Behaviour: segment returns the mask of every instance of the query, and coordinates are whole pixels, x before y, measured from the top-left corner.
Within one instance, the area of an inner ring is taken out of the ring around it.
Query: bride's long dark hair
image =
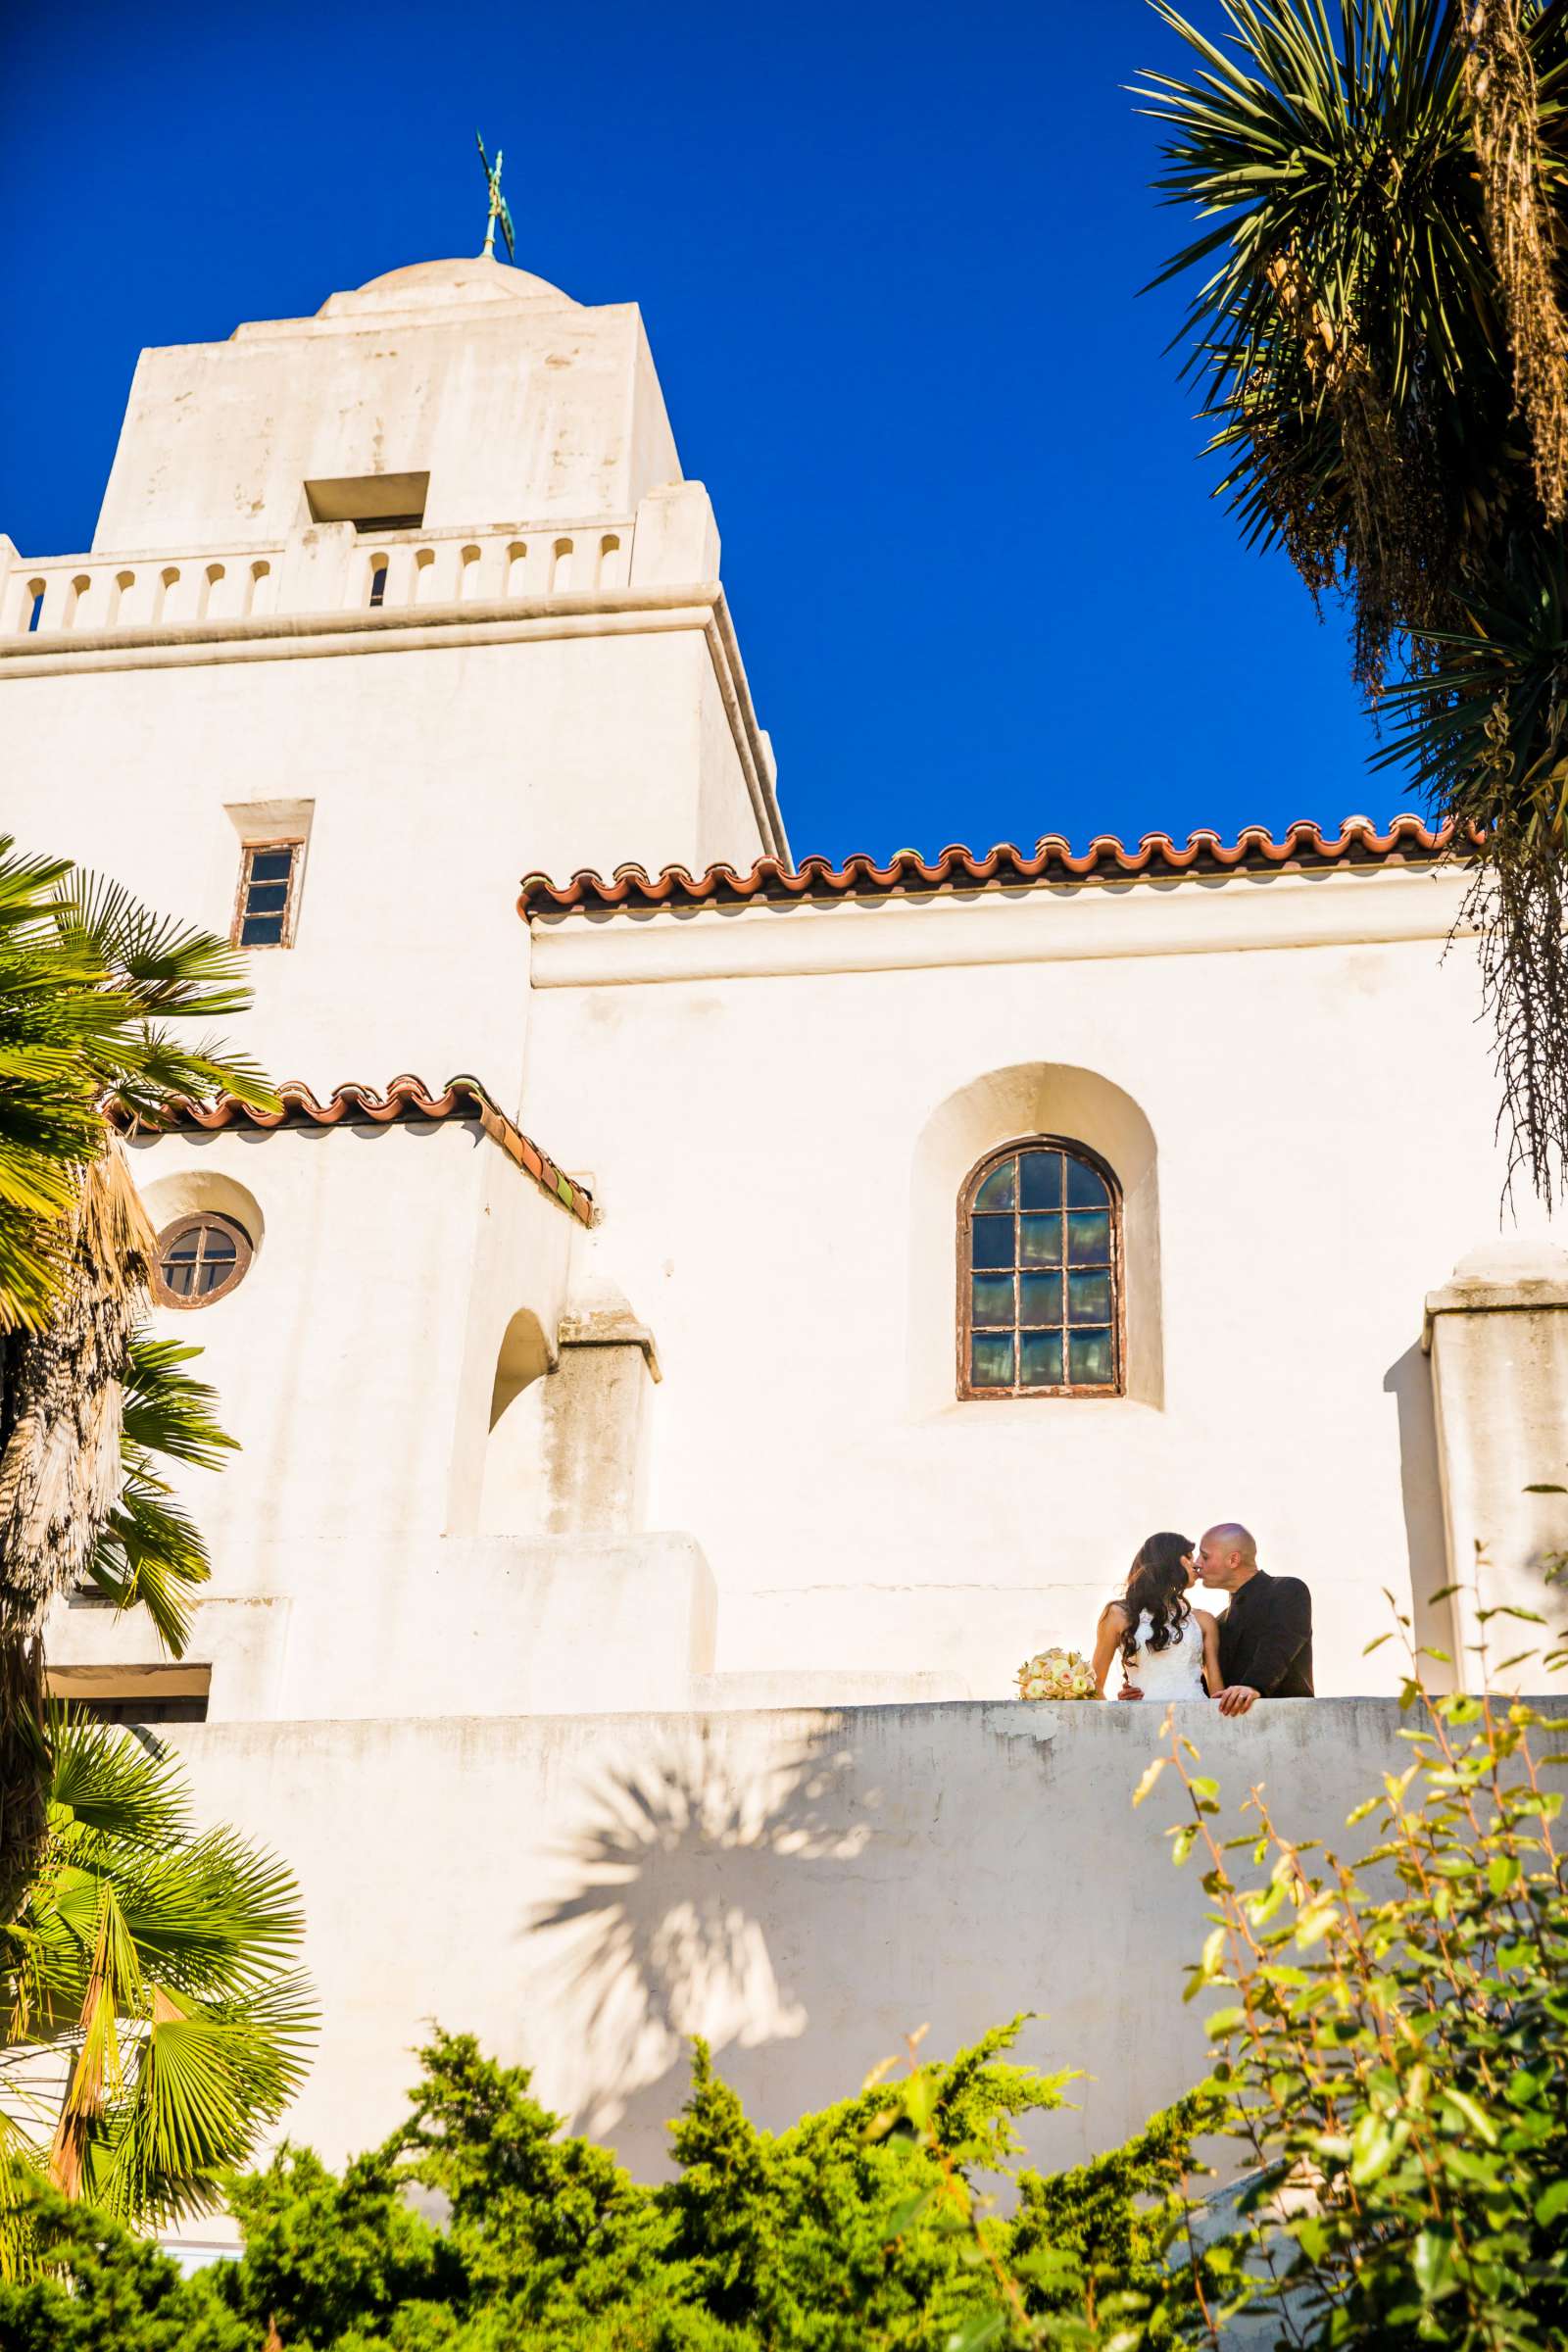
[[[1156,1653],[1177,1642],[1192,1613],[1187,1595],[1188,1572],[1184,1561],[1193,1549],[1191,1539],[1173,1532],[1161,1532],[1147,1539],[1136,1555],[1126,1583],[1123,1604],[1129,1619],[1120,1646],[1126,1666],[1132,1667],[1139,1644],[1139,1627],[1145,1611],[1152,1620],[1148,1647]]]

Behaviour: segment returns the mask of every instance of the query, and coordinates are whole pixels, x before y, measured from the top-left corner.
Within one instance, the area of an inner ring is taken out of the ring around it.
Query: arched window
[[[966,1180],[959,1200],[958,1395],[962,1397],[1119,1396],[1123,1389],[1123,1356],[1119,1189],[1109,1168],[1084,1146],[1056,1137],[1033,1137],[1009,1144],[984,1157]]]
[[[155,1291],[159,1304],[189,1309],[204,1307],[236,1286],[247,1270],[254,1250],[250,1237],[233,1218],[208,1209],[177,1218],[158,1235]]]

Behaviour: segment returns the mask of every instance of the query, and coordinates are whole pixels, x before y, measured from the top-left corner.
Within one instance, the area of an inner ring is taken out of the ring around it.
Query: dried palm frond
[[[0,1634],[31,1638],[53,1596],[82,1573],[121,1486],[121,1375],[149,1280],[153,1239],[118,1142],[112,1141],[86,1170],[80,1185],[60,1297],[52,1318],[40,1332],[14,1335],[9,1347],[6,1427],[0,1461]]]
[[[1545,164],[1539,132],[1540,97],[1528,27],[1538,12],[1516,0],[1466,0],[1459,35],[1475,149],[1480,162],[1484,215],[1505,313],[1517,402],[1529,429],[1536,485],[1547,523],[1560,524],[1568,508],[1568,324],[1557,289],[1560,225],[1546,186]]]
[[[1555,529],[1568,502],[1568,337],[1557,275],[1568,188],[1568,0],[1220,0],[1230,40],[1219,46],[1160,0],[1154,10],[1200,62],[1190,78],[1147,74],[1140,95],[1166,129],[1161,193],[1195,214],[1202,229],[1154,281],[1200,272],[1183,330],[1230,497],[1249,544],[1283,544],[1315,597],[1338,591],[1351,607],[1353,673],[1398,724],[1379,762],[1398,761],[1439,816],[1453,816],[1484,858],[1460,927],[1479,929],[1483,1014],[1492,1021],[1511,1181],[1523,1171],[1548,1202],[1568,1185],[1568,980],[1564,967],[1563,629]]]

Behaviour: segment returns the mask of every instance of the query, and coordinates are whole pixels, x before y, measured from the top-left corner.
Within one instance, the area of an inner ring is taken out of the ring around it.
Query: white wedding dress
[[[1203,1652],[1202,1630],[1195,1614],[1188,1617],[1177,1638],[1158,1650],[1148,1647],[1148,1639],[1152,1631],[1152,1619],[1147,1610],[1139,1618],[1137,1650],[1132,1664],[1124,1669],[1124,1681],[1141,1691],[1145,1702],[1202,1700],[1207,1696],[1202,1684]]]

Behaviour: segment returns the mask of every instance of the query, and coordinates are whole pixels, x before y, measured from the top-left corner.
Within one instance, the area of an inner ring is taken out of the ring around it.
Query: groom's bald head
[[[1256,1543],[1249,1530],[1238,1522],[1216,1524],[1205,1532],[1199,1546],[1198,1561],[1200,1575],[1204,1585],[1214,1589],[1229,1591],[1247,1580],[1256,1570]]]

